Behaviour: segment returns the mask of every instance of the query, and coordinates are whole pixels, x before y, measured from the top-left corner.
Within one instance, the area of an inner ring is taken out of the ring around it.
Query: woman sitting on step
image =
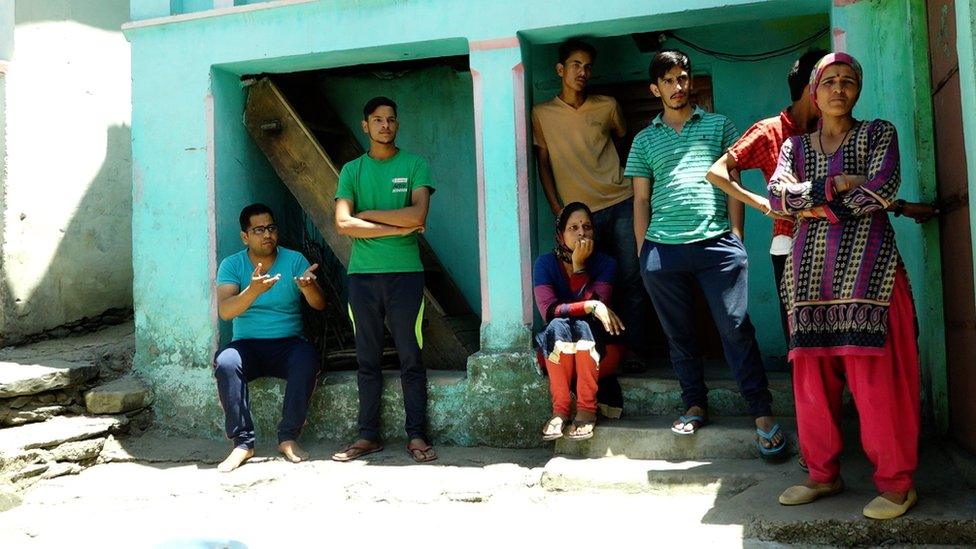
[[[605,305],[611,301],[612,286],[616,273],[616,264],[613,258],[595,250],[594,235],[591,212],[585,204],[574,202],[565,206],[558,216],[554,251],[536,258],[533,274],[535,302],[547,326],[536,336],[540,363],[549,376],[553,403],[553,414],[542,430],[543,441],[563,437],[564,426],[569,422],[572,384],[575,377],[577,402],[575,419],[567,437],[574,440],[591,439],[596,419],[597,399],[608,417],[618,417],[623,402],[620,388],[613,374],[620,360],[623,346],[615,341],[624,329],[622,321]]]

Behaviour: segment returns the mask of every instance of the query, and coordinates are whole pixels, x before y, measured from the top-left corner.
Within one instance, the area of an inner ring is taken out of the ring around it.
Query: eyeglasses
[[[278,230],[278,226],[275,224],[270,224],[265,226],[258,226],[252,227],[248,230],[255,235],[260,236],[264,235],[266,231],[270,234],[276,234]]]

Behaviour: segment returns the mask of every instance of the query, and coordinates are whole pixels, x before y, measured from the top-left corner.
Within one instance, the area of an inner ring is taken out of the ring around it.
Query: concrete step
[[[39,393],[82,384],[98,375],[98,368],[89,361],[68,361],[55,358],[46,358],[41,360],[28,362],[0,362],[0,398],[8,398]]]
[[[326,371],[313,395],[308,421],[302,437],[308,440],[344,440],[357,435],[358,391],[355,370]],[[467,372],[452,370],[430,370],[428,374],[428,432],[437,444],[468,444],[464,434],[468,426],[460,425],[456,418],[462,415],[466,397]],[[625,399],[624,418],[663,416],[672,419],[684,411],[679,384],[668,366],[662,365],[639,375],[624,375],[620,377]],[[279,420],[284,384],[281,380],[266,378],[250,383],[252,413],[260,438],[273,437]],[[706,378],[711,389],[709,404],[714,416],[741,416],[746,414],[745,404],[727,370],[723,365],[706,365]],[[401,437],[404,418],[399,371],[383,371],[384,383],[384,397],[381,404],[383,438]],[[522,387],[524,402],[531,403],[533,415],[539,416],[528,428],[533,432],[529,444],[542,445],[541,438],[535,436],[551,408],[547,379],[540,377],[537,384]],[[769,376],[775,414],[785,417],[793,415],[792,392],[787,374],[774,373]],[[213,398],[215,420],[223,417]],[[215,433],[220,433],[221,423],[215,421]]]
[[[663,361],[657,361],[650,366],[647,371],[639,374],[621,374],[619,378],[624,395],[624,416],[641,416],[677,414],[684,412],[685,408],[682,402],[680,385],[670,365]],[[748,415],[747,403],[742,397],[727,365],[722,361],[706,361],[705,366],[705,377],[709,392],[709,409],[714,415],[727,416]],[[773,398],[773,414],[780,416],[795,416],[793,391],[790,376],[787,372],[767,372],[769,388]]]
[[[620,456],[636,459],[659,460],[693,460],[723,458],[732,459],[754,458],[760,456],[755,441],[755,423],[750,417],[711,417],[710,423],[693,435],[676,435],[669,429],[675,416],[653,416],[604,421],[598,424],[591,439],[583,441],[571,441],[566,437],[556,440],[555,453],[561,455],[594,458]],[[796,435],[795,418],[781,417],[779,421],[786,434],[790,451],[796,448]]]
[[[621,456],[598,458],[582,458],[555,456],[545,465],[540,483],[543,488],[552,491],[614,490],[629,493],[647,493],[659,495],[718,495],[730,497],[767,479],[798,467],[793,459],[778,463],[771,463],[756,459],[732,459],[681,461],[631,459]]]

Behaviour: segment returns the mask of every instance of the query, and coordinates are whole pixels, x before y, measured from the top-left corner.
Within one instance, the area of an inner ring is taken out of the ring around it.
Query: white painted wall
[[[119,29],[130,13],[127,0],[0,0],[0,34],[9,33],[9,11],[13,4],[13,41],[10,49],[0,37],[0,62],[7,61],[0,97],[0,129],[6,137],[0,141],[0,224],[0,345],[118,307],[131,307],[131,204],[130,61],[129,46]]]

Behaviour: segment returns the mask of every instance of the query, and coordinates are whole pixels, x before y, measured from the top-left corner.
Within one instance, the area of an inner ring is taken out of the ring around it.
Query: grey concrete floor
[[[227,443],[173,438],[150,434],[108,444],[101,457],[109,462],[93,466],[80,474],[42,481],[25,494],[24,504],[0,515],[0,547],[215,548],[341,547],[351,544],[363,547],[475,547],[496,546],[523,547],[552,545],[651,547],[778,547],[782,544],[751,539],[758,530],[776,539],[808,546],[826,541],[869,539],[888,546],[926,536],[925,527],[940,529],[976,516],[976,497],[963,485],[954,486],[950,468],[941,457],[928,457],[919,477],[923,499],[913,519],[896,525],[894,538],[872,521],[858,517],[859,507],[873,496],[865,464],[855,461],[845,472],[851,489],[832,503],[828,499],[805,508],[783,508],[774,502],[777,492],[802,476],[793,463],[770,465],[751,460],[676,463],[606,458],[597,460],[554,458],[548,449],[439,448],[441,459],[431,464],[414,464],[398,443],[358,462],[336,463],[327,458],[338,444],[311,444],[312,461],[292,465],[277,457],[274,446],[259,446],[257,457],[233,473],[221,474],[214,467],[228,449]]]
[[[585,488],[568,492],[547,490],[539,483],[552,451],[475,448],[440,448],[440,460],[431,464],[415,465],[398,444],[361,461],[342,464],[327,459],[335,445],[319,444],[309,447],[314,459],[296,466],[274,457],[274,448],[259,447],[259,457],[230,474],[217,473],[213,464],[228,447],[221,443],[147,437],[121,443],[107,458],[127,460],[94,466],[77,475],[43,481],[28,492],[22,505],[0,515],[0,547],[70,547],[136,548],[145,547],[337,547],[353,543],[365,547],[478,547],[502,543],[511,546],[547,546],[554,542],[586,545],[613,542],[641,546],[743,546],[741,524],[703,525],[702,518],[714,507],[715,493],[690,493],[665,496]]]

